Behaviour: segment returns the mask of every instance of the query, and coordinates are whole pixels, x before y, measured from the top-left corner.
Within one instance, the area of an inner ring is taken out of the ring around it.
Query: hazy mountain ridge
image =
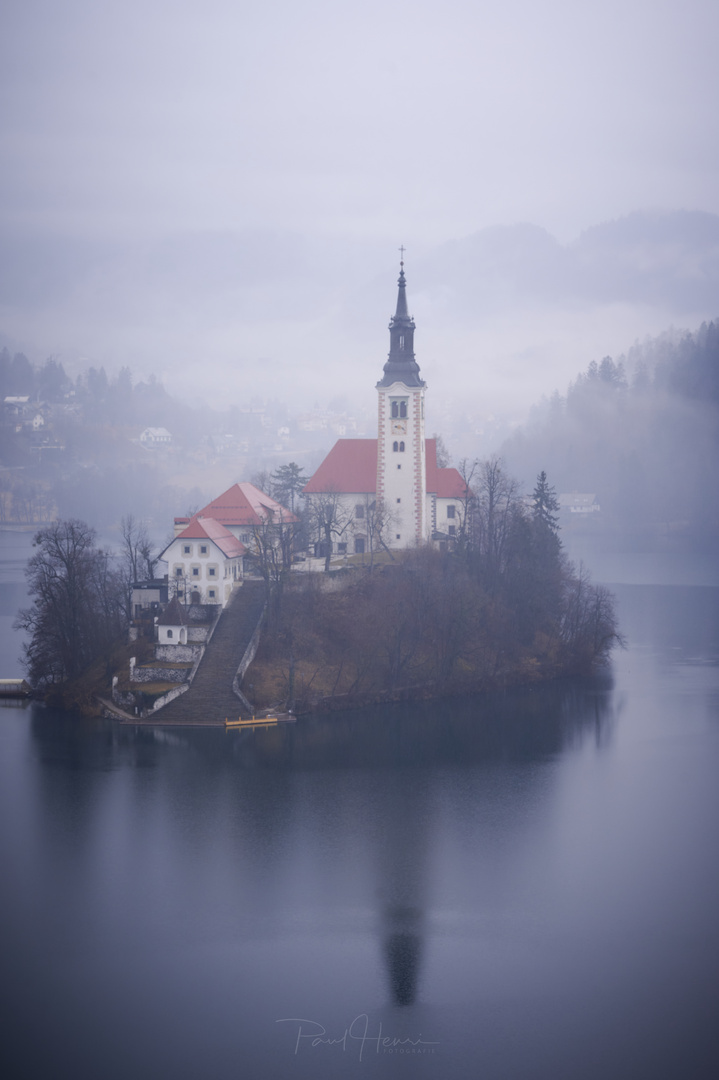
[[[529,486],[538,469],[545,469],[559,492],[594,492],[601,507],[601,516],[591,523],[599,530],[649,543],[716,549],[719,538],[719,491],[716,484],[716,462],[719,455],[719,322],[711,322],[691,334],[669,331],[630,349],[626,355],[592,362],[570,385],[565,396],[556,393],[536,407],[528,423],[507,440],[502,450],[509,468]]]
[[[560,304],[573,302],[624,303],[630,302],[666,306],[678,315],[696,311],[697,307],[715,304],[719,285],[719,216],[707,213],[679,211],[665,214],[639,212],[588,229],[570,244],[562,245],[544,229],[529,224],[495,227],[447,244],[426,256],[417,271],[420,286],[453,290],[456,312],[472,322],[481,312],[503,302],[508,305],[519,300]]]
[[[246,290],[255,295],[265,287],[280,303],[266,305],[276,319],[286,318],[288,297],[306,297],[311,285],[322,290],[344,284],[353,290],[369,272],[377,245],[350,238],[328,240],[287,231],[256,230],[176,233],[144,242],[73,238],[61,235],[5,233],[0,244],[0,287],[3,307],[35,308],[81,292],[92,282],[121,283],[130,274],[135,291],[174,292],[180,302],[228,291],[236,297]],[[460,298],[471,295],[474,302],[464,309],[466,317],[476,317],[491,298],[511,287],[511,293],[559,300],[578,296],[621,301],[631,300],[671,302],[679,312],[685,310],[689,282],[705,296],[715,295],[719,281],[719,216],[701,212],[678,211],[663,213],[639,212],[586,229],[574,242],[563,245],[544,228],[528,223],[493,226],[425,252],[419,259],[408,254],[408,271],[417,289],[449,289]],[[495,290],[476,292],[478,283],[495,283]]]
[[[398,254],[372,239],[327,237],[286,230],[180,232],[154,239],[90,240],[6,234],[0,243],[0,329],[38,361],[50,354],[60,357],[72,375],[93,364],[114,372],[127,365],[143,377],[154,371],[183,399],[212,401],[215,387],[222,384],[224,397],[237,404],[256,394],[303,402],[305,407],[341,392],[350,394],[360,412],[374,408],[373,388],[386,356],[386,325],[394,306]],[[485,416],[496,412],[519,421],[534,400],[593,359],[676,322],[693,325],[716,315],[719,290],[719,215],[680,211],[660,214],[638,213],[590,228],[570,244],[562,244],[545,229],[531,224],[495,226],[425,251],[409,249],[406,258],[410,307],[417,320],[416,356],[433,392],[428,408],[445,408],[459,393]]]

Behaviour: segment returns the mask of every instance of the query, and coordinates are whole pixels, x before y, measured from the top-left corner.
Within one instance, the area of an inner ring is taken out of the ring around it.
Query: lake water
[[[172,1080],[390,1078],[553,1080],[713,1078],[719,1070],[719,588],[698,584],[621,584],[616,590],[628,650],[616,654],[611,674],[587,684],[563,684],[420,709],[395,708],[299,722],[291,729],[253,733],[130,728],[111,722],[88,722],[38,707],[0,708],[0,822],[3,1031],[0,1051],[13,1065],[9,1076]],[[0,564],[0,611],[4,676],[15,646],[6,600],[22,600],[16,541],[0,533],[6,557]]]

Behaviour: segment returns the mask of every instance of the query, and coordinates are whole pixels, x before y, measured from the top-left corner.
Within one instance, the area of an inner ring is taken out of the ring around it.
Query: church
[[[378,384],[378,439],[339,439],[303,490],[316,523],[324,520],[325,528],[317,530],[316,554],[328,554],[324,549],[330,541],[333,553],[362,553],[383,546],[397,550],[431,542],[445,547],[458,531],[466,487],[457,469],[438,467],[436,441],[425,437],[425,385],[414,352],[415,320],[409,315],[403,260],[400,265],[396,311],[389,324],[390,351]]]

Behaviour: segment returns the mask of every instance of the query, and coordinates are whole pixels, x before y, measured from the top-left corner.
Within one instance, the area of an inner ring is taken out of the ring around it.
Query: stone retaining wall
[[[155,646],[155,660],[159,661],[176,662],[188,662],[194,664],[197,659],[202,655],[203,649],[203,645],[199,641],[194,644],[168,644]]]
[[[181,683],[186,681],[191,670],[190,666],[181,668],[165,667],[158,665],[135,667],[131,673],[131,682],[141,684],[145,683],[166,682]]]

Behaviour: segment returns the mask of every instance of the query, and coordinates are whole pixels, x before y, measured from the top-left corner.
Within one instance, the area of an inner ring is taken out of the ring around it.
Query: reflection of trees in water
[[[111,721],[88,721],[52,710],[34,709],[32,730],[36,740],[66,757],[75,756],[89,765],[122,761],[144,764],[168,744],[191,747],[206,763],[222,768],[298,770],[322,768],[375,768],[441,764],[467,764],[495,760],[538,760],[576,746],[589,736],[599,745],[610,739],[617,705],[609,675],[589,679],[560,681],[462,699],[391,705],[299,718],[296,724],[270,729],[227,733],[222,729],[136,727]]]
[[[43,789],[48,800],[63,806],[71,781],[73,813],[86,802],[85,823],[94,820],[96,800],[109,791],[102,774],[124,770],[132,782],[131,806],[142,805],[143,822],[171,807],[178,831],[191,830],[193,858],[203,862],[202,837],[212,836],[225,853],[228,874],[237,871],[238,911],[283,917],[283,889],[275,886],[287,876],[287,844],[309,845],[307,851],[321,852],[320,864],[308,872],[312,892],[334,876],[327,866],[343,865],[345,845],[357,844],[367,859],[365,880],[377,880],[371,901],[377,921],[377,947],[384,969],[388,996],[397,1008],[415,1003],[420,992],[432,865],[430,854],[436,814],[434,783],[441,773],[432,766],[474,766],[491,762],[526,764],[552,756],[590,736],[602,740],[610,733],[614,707],[612,685],[598,681],[554,684],[457,701],[376,709],[300,720],[285,728],[227,733],[221,729],[154,728],[86,720],[33,705],[32,732],[39,762],[45,764]],[[345,771],[357,769],[351,782]],[[318,769],[327,775],[311,778]]]
[[[235,749],[236,759],[244,766],[311,768],[395,767],[409,765],[464,764],[495,760],[538,760],[576,745],[589,736],[604,744],[611,735],[615,708],[611,681],[606,677],[589,680],[560,682],[461,699],[385,706],[315,717],[303,717],[289,730],[271,733],[282,738],[272,740],[269,733],[240,733]]]

